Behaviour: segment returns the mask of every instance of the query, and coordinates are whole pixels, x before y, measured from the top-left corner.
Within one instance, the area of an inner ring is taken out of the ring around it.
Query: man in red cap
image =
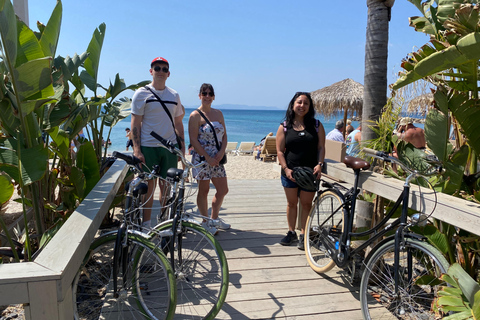
[[[179,145],[184,153],[184,129],[182,121],[184,114],[179,95],[176,91],[166,86],[166,81],[170,74],[168,61],[162,57],[157,57],[151,61],[150,73],[152,76],[152,82],[146,86],[138,89],[134,94],[132,98],[131,113],[131,126],[134,156],[140,159],[151,170],[154,165],[160,165],[160,175],[165,179],[167,170],[173,167],[177,167],[177,157],[167,150],[159,146],[159,141],[149,134],[154,131],[163,138]],[[148,180],[148,187],[147,200],[143,212],[143,222],[142,226],[146,229],[151,228],[151,210],[153,203],[153,193],[155,188],[155,184],[153,180]],[[160,182],[160,199],[162,199],[161,194],[163,187]]]

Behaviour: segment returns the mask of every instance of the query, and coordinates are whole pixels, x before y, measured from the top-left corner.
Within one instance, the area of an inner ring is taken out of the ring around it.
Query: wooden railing
[[[128,168],[122,160],[113,164],[99,182],[36,258],[33,262],[5,264],[0,265],[0,305],[19,304],[24,304],[26,319],[46,319],[50,320],[61,319],[73,319],[72,283],[83,259],[99,227],[127,173]]]

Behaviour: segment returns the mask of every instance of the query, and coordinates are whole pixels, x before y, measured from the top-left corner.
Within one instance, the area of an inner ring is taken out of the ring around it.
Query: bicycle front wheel
[[[229,276],[227,261],[224,252],[217,240],[207,231],[199,225],[182,220],[174,244],[175,275],[177,280],[177,305],[175,319],[214,319],[221,309],[227,295]],[[169,258],[169,243],[171,237],[161,238],[157,232],[172,229],[172,222],[168,221],[155,227],[151,237],[163,248]]]
[[[74,314],[76,319],[173,319],[176,301],[176,282],[170,265],[164,254],[149,241],[135,234],[127,233],[128,256],[126,260],[127,265],[119,270],[126,270],[125,275],[120,271],[118,275],[113,275],[114,251],[117,232],[112,232],[102,236],[93,242],[74,280],[73,289]],[[117,276],[117,291],[113,287],[113,276]]]
[[[335,237],[339,238],[344,229],[343,200],[336,192],[328,190],[317,197],[314,203],[307,219],[304,239],[305,243],[305,252],[308,263],[313,270],[318,273],[324,273],[329,271],[335,266],[335,262],[331,259],[330,255],[324,246],[320,241],[320,232],[324,230]]]
[[[434,300],[437,296],[439,287],[447,284],[438,279],[442,273],[446,273],[449,266],[447,261],[439,251],[427,243],[418,240],[406,238],[404,244],[399,250],[398,279],[398,290],[395,292],[395,271],[394,267],[395,249],[395,241],[391,240],[376,249],[366,265],[361,279],[360,294],[361,308],[365,319],[439,319],[440,315],[434,309]]]

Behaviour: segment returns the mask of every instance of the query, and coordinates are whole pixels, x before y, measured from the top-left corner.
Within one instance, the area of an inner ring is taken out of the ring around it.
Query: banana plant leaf
[[[62,1],[58,1],[53,11],[47,24],[43,29],[41,35],[40,41],[40,45],[43,51],[45,56],[55,57],[58,41],[60,33],[62,16]]]
[[[10,200],[14,192],[14,187],[12,183],[11,182],[11,177],[4,173],[0,173],[0,206],[7,202],[9,200]]]
[[[469,153],[469,148],[467,145],[463,145],[460,149],[450,156],[450,160],[445,162],[444,163],[445,170],[443,174],[445,181],[442,192],[449,194],[454,194],[458,190],[460,190],[462,185],[463,181],[465,166]]]
[[[448,156],[452,151],[453,147],[449,141],[448,137],[449,133],[448,118],[445,114],[435,109],[431,109],[427,114],[425,125],[425,136],[427,144],[437,157],[442,161],[446,161]]]
[[[88,142],[81,144],[77,153],[77,167],[84,173],[86,182],[85,186],[85,197],[90,192],[100,179],[100,169],[96,157],[95,151],[90,141],[86,141]]]
[[[10,0],[0,0],[0,34],[2,45],[4,51],[3,60],[8,69],[12,69],[15,65],[17,54],[17,23],[13,6]]]
[[[43,178],[47,170],[48,160],[48,150],[42,145],[40,144],[31,148],[25,148],[21,147],[20,153],[21,157],[22,167],[23,184],[28,185]],[[20,181],[18,170],[18,153],[16,140],[10,138],[4,140],[3,143],[4,147],[0,149],[0,170],[5,172],[18,182]]]
[[[90,54],[84,63],[84,66],[86,73],[82,72],[81,77],[87,87],[92,91],[96,93],[98,69],[99,65],[101,51],[105,35],[106,26],[103,22],[94,32],[93,36],[86,51]]]

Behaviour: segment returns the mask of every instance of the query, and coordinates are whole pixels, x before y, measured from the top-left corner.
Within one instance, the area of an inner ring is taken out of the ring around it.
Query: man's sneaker
[[[201,224],[203,228],[210,232],[212,235],[216,235],[218,232],[217,228],[210,224],[209,221],[204,221],[206,222],[202,222],[202,224]]]
[[[300,250],[304,250],[304,234],[300,234],[299,239],[299,243],[298,241],[297,248]]]
[[[295,241],[297,240],[297,236],[295,231],[288,231],[286,236],[280,241],[280,244],[286,246],[290,245]]]
[[[219,229],[226,230],[230,228],[231,226],[231,225],[227,223],[222,219],[219,218],[211,221],[212,225]]]

